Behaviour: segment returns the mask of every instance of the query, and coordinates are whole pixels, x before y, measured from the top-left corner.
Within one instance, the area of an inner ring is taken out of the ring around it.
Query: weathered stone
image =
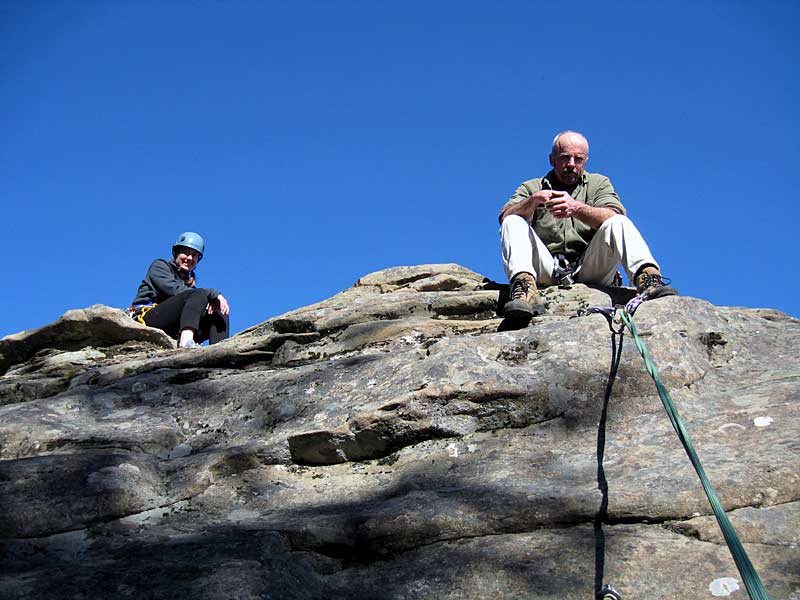
[[[42,398],[54,395],[66,389],[71,375],[63,372],[58,375],[46,377],[36,374],[26,375],[21,377],[5,376],[0,379],[0,406]]]
[[[81,529],[92,523],[146,510],[166,503],[165,488],[153,458],[143,453],[109,452],[86,449],[80,453],[39,456],[26,459],[0,461],[0,490],[4,499],[5,516],[0,525],[0,537],[30,537]]]
[[[480,320],[438,320],[419,318],[373,321],[353,324],[340,331],[329,334],[312,343],[303,344],[291,343],[282,344],[271,364],[284,366],[300,364],[344,354],[367,348],[378,348],[383,350],[392,351],[429,342],[439,338],[455,335],[473,335],[495,331],[500,323],[500,319]]]
[[[359,279],[354,288],[376,286],[382,291],[405,287],[409,287],[418,291],[434,291],[471,290],[484,289],[486,285],[492,283],[488,279],[459,265],[452,264],[435,264],[395,267],[369,274]],[[420,282],[426,282],[420,286]]]
[[[56,350],[40,350],[30,361],[10,367],[0,382],[0,406],[53,395],[64,390],[73,377],[98,361],[106,358],[106,354],[92,348],[85,348],[78,351],[68,352],[60,352]]]
[[[318,304],[284,314],[217,345],[190,352],[171,349],[115,352],[103,341],[75,348],[40,348],[0,377],[0,390],[18,385],[15,403],[0,408],[0,501],[8,518],[0,526],[0,587],[6,597],[267,598],[592,598],[596,582],[610,582],[627,598],[705,598],[723,578],[740,580],[696,476],[679,443],[631,337],[625,334],[619,370],[603,423],[604,399],[614,345],[606,320],[586,309],[627,301],[631,289],[545,288],[548,312],[520,331],[505,331],[497,312],[506,288],[456,265],[421,265],[368,274],[352,288]],[[673,297],[643,304],[634,315],[637,327],[683,419],[712,482],[773,599],[800,595],[797,506],[800,493],[800,366],[800,321],[772,310],[717,307],[696,298]],[[597,460],[599,440],[604,453],[603,474],[608,487],[605,513]],[[59,381],[55,395],[48,394],[51,377]]]
[[[175,342],[160,330],[144,326],[134,321],[126,315],[124,311],[101,305],[95,305],[88,308],[67,311],[60,319],[43,327],[10,335],[0,339],[0,376],[13,365],[27,361],[42,349],[79,350],[88,346],[101,347],[113,346],[132,340],[145,341],[159,348],[174,348]]]
[[[760,509],[748,507],[733,511],[728,517],[743,543],[764,543],[774,546],[783,546],[796,549],[800,544],[800,502],[796,501]],[[715,518],[711,516],[699,517],[675,524],[673,528],[676,532],[702,540],[718,544],[725,544],[724,538]]]
[[[340,330],[352,325],[371,321],[422,318],[437,319],[457,318],[492,319],[497,307],[497,292],[491,291],[447,292],[417,292],[401,290],[378,295],[366,295],[362,292],[350,294],[344,292],[323,303],[288,313],[277,318],[273,323],[277,331],[284,333],[301,332],[312,330],[324,333]]]
[[[431,598],[492,600],[498,598],[512,598],[582,600],[593,595],[597,539],[591,527],[579,526],[557,530],[541,530],[520,534],[505,534],[438,543],[424,546],[389,560],[343,570],[329,579],[328,598]],[[744,598],[744,586],[732,565],[725,546],[700,543],[648,525],[620,525],[606,528],[604,535],[605,548],[609,555],[605,562],[603,582],[609,582],[627,598],[653,599],[684,598],[710,598],[709,584],[724,576],[738,578]],[[800,558],[800,551],[750,545],[746,547],[756,564],[775,566],[762,572],[768,579],[767,588],[773,598],[792,598],[797,592],[797,576],[791,574],[791,568]]]

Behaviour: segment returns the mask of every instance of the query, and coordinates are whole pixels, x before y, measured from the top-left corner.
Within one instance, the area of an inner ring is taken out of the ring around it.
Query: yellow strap
[[[153,304],[144,306],[134,309],[132,316],[134,320],[144,325],[147,325],[144,320],[144,316],[151,310],[157,306],[157,304]]]

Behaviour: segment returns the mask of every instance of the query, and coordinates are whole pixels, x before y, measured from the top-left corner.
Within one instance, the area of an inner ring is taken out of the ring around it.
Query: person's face
[[[193,249],[181,246],[179,246],[176,250],[175,262],[183,273],[189,273],[195,268],[201,257],[200,253]]]
[[[550,163],[559,181],[565,185],[570,186],[576,185],[584,172],[586,163],[588,159],[588,146],[585,141],[580,137],[572,135],[565,135],[560,138],[554,148],[550,156]]]

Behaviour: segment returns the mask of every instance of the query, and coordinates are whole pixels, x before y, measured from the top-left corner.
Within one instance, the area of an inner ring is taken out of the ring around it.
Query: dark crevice
[[[555,532],[576,527],[588,527],[594,524],[594,520],[575,520],[550,523],[525,529],[507,529],[473,534],[449,535],[445,533],[429,540],[415,544],[406,546],[391,552],[376,552],[375,548],[386,548],[392,540],[392,536],[380,536],[349,544],[334,544],[306,545],[296,540],[292,541],[292,549],[300,551],[312,551],[328,557],[343,561],[343,568],[355,568],[367,566],[372,564],[394,560],[404,555],[424,548],[442,544],[494,537],[533,534],[539,532]],[[609,520],[608,525],[660,525],[651,519],[643,520],[626,518]],[[283,530],[282,534],[292,536]]]
[[[702,537],[702,532],[688,525],[689,521],[694,519],[705,518],[705,519],[716,518],[713,512],[701,515],[688,516],[681,519],[672,518],[659,523],[663,528],[673,533],[692,539],[703,542],[710,543],[720,546],[726,545],[724,539],[718,540],[706,539]],[[726,513],[730,516],[733,512],[747,508],[758,510],[766,510],[795,503],[797,503],[799,499],[795,499],[767,506],[756,504],[748,504],[726,509]],[[777,543],[772,543],[764,541],[749,541],[743,543],[775,547],[784,547],[791,546],[793,542]]]
[[[664,528],[672,533],[703,543],[712,544],[716,546],[724,547],[728,546],[727,542],[723,539],[718,540],[701,537],[701,533],[696,530],[684,530],[675,524],[674,525],[664,524]],[[789,541],[781,543],[776,543],[765,541],[749,541],[741,540],[743,544],[769,547],[784,548],[791,547],[795,544]]]
[[[168,508],[177,504],[191,499],[201,494],[202,492],[196,494],[183,496],[169,502],[134,512],[117,515],[110,515],[98,517],[81,526],[56,530],[47,533],[28,536],[9,537],[1,538],[3,540],[30,540],[45,539],[55,535],[60,535],[73,532],[90,530],[95,527],[112,523],[126,518],[156,510]]]
[[[133,444],[129,446],[118,445],[120,443],[106,443],[98,440],[96,444],[90,441],[83,440],[78,443],[69,440],[61,439],[43,444],[42,449],[37,450],[35,454],[29,455],[19,455],[11,457],[1,458],[2,461],[8,461],[25,460],[39,457],[58,456],[66,456],[79,454],[83,451],[105,450],[116,451],[133,454],[141,454],[154,457],[159,458],[158,454],[148,451],[140,446]]]
[[[462,439],[471,433],[521,429],[554,421],[563,418],[565,413],[561,412],[556,415],[538,418],[534,417],[506,423],[501,426],[478,425],[473,432],[465,434],[435,427],[393,432],[385,435],[382,430],[380,421],[362,429],[344,432],[336,431],[318,431],[289,437],[289,445],[293,464],[306,467],[319,467],[345,463],[354,463],[384,459],[402,450],[425,442],[446,439]],[[473,416],[462,412],[455,416],[463,415]],[[491,422],[491,417],[483,419]]]
[[[335,544],[304,544],[296,540],[291,541],[293,549],[311,551],[339,560],[343,561],[343,568],[356,568],[393,560],[420,549],[440,544],[500,536],[521,535],[539,532],[559,531],[576,527],[596,527],[596,519],[576,519],[572,520],[559,521],[528,528],[498,530],[494,531],[450,536],[445,533],[429,540],[406,546],[391,552],[376,552],[375,548],[386,548],[392,540],[392,536],[381,536],[357,541],[358,535],[352,544],[343,543]],[[603,525],[611,527],[623,525],[643,525],[664,528],[671,532],[686,535],[686,533],[675,531],[665,526],[675,522],[675,517],[655,518],[651,516],[635,516],[615,517],[606,515]],[[754,545],[786,547],[786,544],[772,544],[761,542],[747,542]],[[695,538],[702,542],[723,546],[725,542],[717,542]],[[281,532],[291,537],[290,532]]]

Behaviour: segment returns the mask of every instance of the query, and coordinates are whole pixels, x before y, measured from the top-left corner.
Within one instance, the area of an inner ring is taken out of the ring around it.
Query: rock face
[[[70,310],[55,322],[34,330],[26,331],[0,339],[0,375],[5,375],[0,381],[0,405],[49,396],[64,390],[75,375],[102,359],[108,359],[155,350],[175,347],[175,343],[162,331],[144,326],[130,319],[124,311],[101,305],[95,305],[85,309]]]
[[[629,335],[604,420],[604,395],[611,363],[612,339],[605,319],[584,309],[624,301],[630,290],[544,289],[549,311],[521,331],[506,331],[496,309],[506,289],[458,265],[425,265],[374,272],[331,299],[279,316],[214,346],[192,351],[173,350],[169,339],[123,320],[109,326],[109,309],[87,309],[81,336],[65,333],[67,317],[47,327],[0,340],[3,374],[0,384],[0,598],[352,598],[587,599],[601,583],[611,583],[626,599],[748,597],[696,477],[682,449]],[[670,297],[641,305],[635,321],[683,418],[711,480],[773,600],[800,597],[800,364],[800,322],[774,310],[717,307],[696,298]],[[597,477],[608,481],[605,498]]]

